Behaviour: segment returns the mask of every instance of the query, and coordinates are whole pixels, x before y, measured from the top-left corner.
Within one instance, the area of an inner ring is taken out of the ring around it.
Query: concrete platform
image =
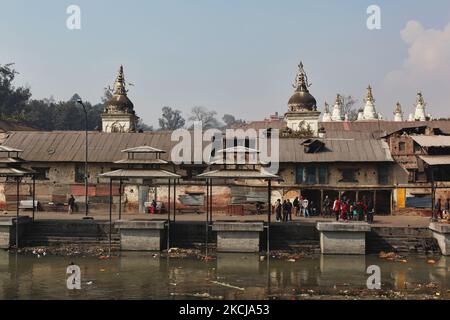
[[[371,226],[367,223],[355,223],[349,222],[345,223],[337,222],[318,222],[316,226],[317,229],[320,233],[320,245],[322,254],[351,255],[364,255],[366,252],[366,233],[371,231]]]
[[[148,221],[150,220],[120,220],[115,222],[115,226],[119,229],[121,250],[128,251],[161,251],[163,244],[163,240],[165,232],[166,220],[155,221],[157,220]]]
[[[448,224],[441,223],[435,222],[431,222],[429,226],[429,228],[432,232],[434,237],[437,241],[441,250],[442,254],[446,256],[450,256],[450,225]]]
[[[11,247],[16,245],[16,217],[2,217],[0,220],[0,249],[8,249]],[[18,222],[19,220],[19,247],[20,245],[20,241],[26,229],[25,228],[26,225],[31,222],[31,218],[27,216],[20,216]]]
[[[232,222],[224,221],[222,222],[214,222],[212,226],[213,231],[217,232],[217,252],[238,252],[255,253],[260,251],[260,235],[264,230],[264,222]]]

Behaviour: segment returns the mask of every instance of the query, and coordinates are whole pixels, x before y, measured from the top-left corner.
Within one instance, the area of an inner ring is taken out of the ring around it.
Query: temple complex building
[[[106,103],[105,110],[101,117],[102,119],[102,131],[111,133],[124,132],[134,132],[136,128],[137,117],[135,113],[133,104],[127,96],[127,92],[124,75],[123,66],[121,65],[114,85],[112,98]]]
[[[294,131],[302,131],[300,130],[311,131],[314,135],[318,135],[319,124],[318,126],[319,121],[320,111],[317,110],[316,100],[310,93],[308,88],[310,87],[307,76],[302,63],[299,63],[299,70],[293,85],[295,91],[288,101],[288,110],[285,114],[286,123],[288,128]]]
[[[377,214],[394,214],[400,210],[430,208],[432,193],[444,198],[450,195],[450,140],[450,120],[433,120],[426,114],[424,98],[420,92],[417,96],[416,111],[411,115],[412,121],[404,121],[402,107],[398,102],[394,111],[394,121],[383,119],[376,110],[371,85],[367,89],[364,106],[358,114],[358,121],[352,121],[344,110],[342,97],[337,95],[332,111],[326,102],[323,114],[318,110],[316,98],[309,91],[310,85],[304,67],[300,62],[294,85],[294,92],[283,109],[266,119],[236,124],[235,128],[261,131],[268,135],[278,129],[280,136],[278,148],[279,158],[278,175],[283,179],[272,183],[272,199],[293,199],[297,196],[307,197],[320,208],[326,196],[333,199],[345,196],[353,200],[369,197],[374,203]],[[102,116],[102,130],[89,132],[88,147],[89,153],[88,162],[89,202],[91,210],[105,210],[108,202],[108,184],[99,176],[103,173],[126,168],[121,151],[141,147],[159,149],[161,157],[156,160],[162,169],[169,170],[181,176],[177,184],[177,210],[203,209],[206,192],[205,187],[196,177],[209,169],[209,164],[205,162],[186,161],[180,164],[172,159],[172,151],[177,142],[171,139],[173,131],[136,132],[137,117],[132,103],[127,95],[123,67],[121,66],[116,79],[112,98],[105,105],[105,110]],[[23,151],[22,157],[27,163],[27,168],[36,171],[36,195],[41,207],[48,211],[57,211],[63,208],[69,196],[73,194],[81,207],[84,201],[84,179],[85,131],[27,131],[20,129],[5,130],[0,137],[0,144]],[[263,180],[225,179],[215,181],[213,196],[214,210],[227,212],[238,206],[250,212],[255,209],[255,203],[267,201],[267,183]],[[157,186],[146,184],[142,178],[123,182],[123,196],[119,196],[118,187],[113,187],[113,204],[123,206],[125,212],[141,212],[147,202],[154,200],[168,204],[167,185]],[[16,203],[15,188],[7,183],[0,183],[0,206],[6,210]],[[31,190],[31,183],[24,182],[21,187],[20,199],[29,199]],[[245,145],[238,145],[242,140],[236,139],[232,147],[248,148],[251,142],[244,139]],[[435,194],[432,185],[439,181],[439,189]],[[261,136],[257,136],[255,145],[259,145]]]

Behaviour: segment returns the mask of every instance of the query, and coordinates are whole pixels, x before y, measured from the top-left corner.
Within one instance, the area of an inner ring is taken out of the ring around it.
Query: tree
[[[198,106],[196,106],[191,109],[191,115],[188,119],[189,121],[194,122],[202,122],[203,129],[218,128],[222,126],[222,125],[216,118],[217,112],[215,111],[209,111],[204,107]]]
[[[245,121],[241,119],[237,119],[232,115],[228,114],[224,114],[224,115],[222,118],[223,122],[224,120],[225,126],[226,128],[230,128],[234,125],[244,124],[245,122]]]
[[[341,94],[341,98],[343,109],[343,114],[346,115],[347,113],[349,121],[353,121],[357,120],[359,110],[355,108],[354,107],[358,101],[359,100],[355,99],[352,95],[349,95]]]
[[[162,109],[162,116],[159,120],[159,125],[161,130],[175,130],[181,128],[185,125],[185,119],[181,116],[181,111],[177,110],[173,110],[172,108],[168,106],[164,106]]]
[[[13,67],[15,65],[12,63],[8,63],[10,64],[0,65],[0,116],[4,119],[12,119],[15,117],[17,117],[24,112],[25,107],[31,97],[31,93],[29,88],[20,87],[16,88],[13,84],[15,77],[18,73]]]
[[[105,87],[104,90],[104,94],[101,98],[102,105],[103,104],[105,104],[112,99],[113,95],[111,88],[107,87]]]
[[[144,123],[144,122],[140,117],[136,125],[136,131],[141,132],[149,131],[153,131],[153,126],[148,125]]]

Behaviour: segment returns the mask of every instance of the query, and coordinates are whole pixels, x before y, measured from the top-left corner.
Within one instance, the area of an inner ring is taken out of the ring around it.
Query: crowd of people
[[[285,222],[292,221],[292,214],[298,217],[303,217],[307,218],[313,216],[321,215],[326,216],[335,216],[336,221],[347,221],[351,220],[356,221],[365,221],[372,223],[375,212],[373,203],[371,199],[364,196],[356,202],[349,197],[343,196],[340,198],[336,197],[333,201],[328,195],[324,199],[322,205],[322,210],[320,210],[314,202],[304,197],[296,197],[292,202],[288,199],[281,201],[281,199],[277,199],[275,206],[275,210],[276,220],[280,222]]]

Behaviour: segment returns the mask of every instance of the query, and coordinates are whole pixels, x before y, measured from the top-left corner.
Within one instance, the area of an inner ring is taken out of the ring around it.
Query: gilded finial
[[[394,113],[395,114],[401,114],[402,112],[402,110],[400,102],[398,102],[396,103],[396,107]]]
[[[375,100],[373,96],[372,89],[372,88],[369,83],[369,86],[367,88],[367,95],[365,101],[368,102],[373,102],[371,103],[375,102]]]
[[[337,94],[335,102],[335,105],[341,105],[342,103],[342,98],[340,94]]]
[[[422,92],[419,91],[417,94],[417,96],[416,103],[418,104],[425,105],[425,102],[423,97]]]
[[[298,90],[308,91],[308,89],[306,88],[310,87],[310,84],[308,82],[308,78],[304,69],[304,67],[302,62],[301,60],[298,66],[299,70],[296,77],[294,81],[293,87],[297,89]]]
[[[114,86],[114,94],[121,95],[126,95],[127,91],[125,87],[125,81],[123,69],[123,65],[120,65],[118,73]]]

